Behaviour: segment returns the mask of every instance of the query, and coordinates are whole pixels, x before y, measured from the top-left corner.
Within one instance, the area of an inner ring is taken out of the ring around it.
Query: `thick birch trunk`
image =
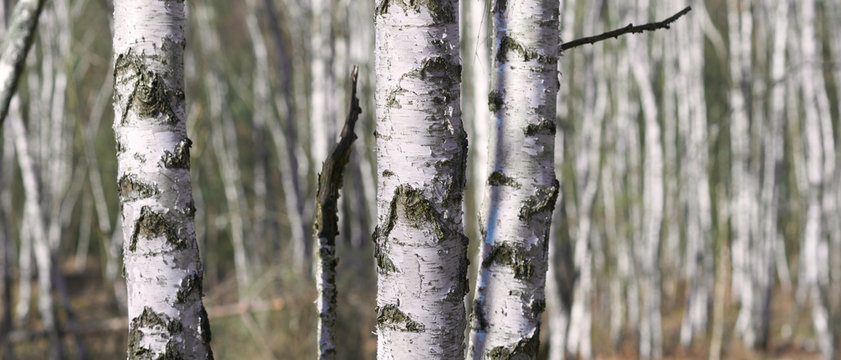
[[[454,0],[406,3],[398,0],[382,0],[377,3],[375,19],[376,37],[376,84],[378,184],[378,226],[375,232],[375,255],[378,272],[377,315],[378,359],[400,359],[409,358],[442,359],[462,356],[464,349],[465,310],[463,300],[467,290],[467,239],[463,234],[462,199],[465,180],[466,138],[461,119],[460,90],[461,67],[459,57],[458,2]]]
[[[209,321],[202,300],[202,267],[196,242],[193,218],[195,211],[191,193],[189,149],[191,142],[186,135],[183,68],[185,13],[184,2],[174,0],[158,1],[117,0],[114,4],[115,102],[115,117],[114,128],[118,153],[118,170],[124,244],[124,257],[128,295],[129,338],[128,343],[128,359],[157,358],[207,359],[211,357]]]
[[[493,8],[494,34],[494,67],[489,105],[493,115],[488,169],[490,173],[481,222],[484,238],[479,250],[480,266],[477,281],[469,358],[480,359],[499,357],[535,359],[538,351],[540,316],[545,306],[544,291],[549,227],[559,188],[554,172],[554,154],[557,77],[557,58],[559,41],[557,1],[512,0],[495,2]]]

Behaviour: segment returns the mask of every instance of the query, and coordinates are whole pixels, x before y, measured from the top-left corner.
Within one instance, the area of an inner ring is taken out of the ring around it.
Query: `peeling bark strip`
[[[15,91],[19,77],[23,70],[26,57],[31,46],[37,24],[46,0],[20,0],[15,6],[10,23],[5,33],[0,51],[0,130],[8,112],[10,103]]]
[[[378,359],[424,358],[429,359],[448,359],[463,355],[464,345],[465,310],[462,302],[467,289],[467,239],[463,234],[462,203],[466,166],[466,136],[461,119],[460,98],[461,67],[459,57],[458,0],[378,0],[376,8],[376,87],[377,121],[376,127],[378,170],[378,225],[374,235],[378,280],[377,312]]]
[[[115,0],[114,5],[114,47],[115,57],[114,128],[117,144],[119,187],[125,248],[124,259],[128,294],[129,330],[128,359],[211,359],[209,324],[202,302],[202,269],[195,237],[193,218],[195,210],[191,192],[189,150],[191,142],[186,135],[183,84],[183,56],[185,41],[183,30],[185,23],[184,2],[179,0]]]
[[[357,137],[354,131],[354,127],[361,111],[356,93],[358,66],[354,66],[351,76],[351,92],[349,113],[339,141],[334,147],[324,163],[322,171],[319,175],[314,229],[319,246],[316,256],[316,281],[318,296],[316,302],[318,313],[318,339],[319,359],[332,359],[336,357],[335,333],[337,288],[335,279],[338,260],[336,256],[335,239],[339,232],[338,228],[337,203],[343,182],[342,172],[350,157],[353,142]]]
[[[483,238],[479,252],[480,264],[470,339],[468,359],[533,359],[537,357],[540,315],[545,307],[544,292],[547,264],[547,241],[553,208],[558,195],[559,184],[554,175],[554,144],[557,83],[558,23],[559,2],[546,0],[496,0],[493,7],[495,48],[491,90],[489,94],[489,108],[493,115],[489,148],[488,179],[481,220]]]

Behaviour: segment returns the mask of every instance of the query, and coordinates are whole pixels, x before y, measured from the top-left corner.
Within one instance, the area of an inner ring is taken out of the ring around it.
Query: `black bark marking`
[[[524,247],[520,244],[503,242],[498,245],[493,246],[490,254],[483,262],[482,267],[487,268],[494,264],[510,267],[514,273],[514,277],[520,280],[529,281],[534,271],[532,260]]]
[[[120,198],[124,201],[130,201],[147,198],[157,195],[160,193],[159,189],[154,185],[145,183],[139,180],[137,176],[133,174],[128,174],[121,177],[118,182],[118,190]]]
[[[488,358],[492,360],[509,360],[530,359],[534,359],[537,357],[539,346],[539,330],[536,329],[534,334],[532,336],[523,338],[515,344],[511,346],[498,346],[492,349],[488,354]]]
[[[405,12],[411,9],[415,12],[420,13],[423,7],[429,12],[435,22],[439,24],[446,23],[455,23],[458,8],[452,6],[453,2],[449,0],[382,0],[377,5],[375,11],[375,16],[380,16],[389,12],[391,5],[397,5]]]
[[[503,108],[504,104],[503,96],[501,92],[496,90],[491,90],[488,95],[488,103],[490,112],[494,113]]]
[[[139,236],[150,237],[165,236],[168,243],[179,249],[186,246],[185,242],[177,236],[179,233],[177,223],[168,219],[166,214],[153,211],[149,206],[142,206],[140,215],[136,223],[131,239],[129,248],[132,252],[136,250],[137,241]]]
[[[181,282],[180,287],[176,294],[176,303],[185,303],[192,294],[198,294],[200,298],[203,291],[202,284],[202,280],[200,274],[194,274],[184,278]]]
[[[514,179],[505,175],[499,171],[494,171],[489,175],[488,180],[488,184],[491,186],[507,186],[512,187],[517,189],[521,188],[521,184],[520,184]]]
[[[556,203],[560,185],[557,179],[555,179],[551,187],[542,186],[538,187],[535,193],[526,200],[524,205],[520,209],[518,217],[522,220],[526,221],[530,221],[533,215],[548,211],[550,215]]]
[[[554,121],[543,119],[537,124],[528,124],[524,130],[525,135],[528,136],[540,135],[541,134],[555,135],[557,130]]]
[[[164,354],[158,356],[156,359],[182,359],[180,353],[175,346],[172,339],[175,335],[183,330],[183,325],[176,319],[170,319],[166,314],[154,312],[150,307],[145,307],[140,316],[133,318],[129,327],[128,352],[130,359],[152,359],[152,350],[141,346],[140,344],[143,337],[143,333],[141,329],[145,329],[159,333],[170,338],[166,346],[166,350]]]
[[[513,52],[519,54],[523,61],[528,61],[535,60],[540,63],[549,64],[553,64],[557,63],[557,57],[544,55],[539,53],[535,50],[531,49],[520,43],[510,36],[504,35],[500,41],[496,56],[497,64],[506,63],[508,60],[508,53]]]
[[[377,307],[377,320],[378,326],[391,328],[397,330],[409,332],[425,332],[425,325],[412,319],[406,314],[399,309],[397,305],[392,304],[388,304],[382,307]]]
[[[125,124],[129,109],[133,109],[139,115],[143,117],[153,117],[163,113],[166,117],[165,124],[175,124],[180,120],[176,114],[169,99],[174,97],[183,102],[185,94],[181,90],[168,87],[162,76],[148,69],[145,63],[143,55],[135,55],[130,48],[126,53],[118,55],[115,62],[114,73],[115,86],[120,83],[131,82],[133,88],[124,105],[122,116],[122,123]]]
[[[190,149],[192,142],[189,138],[185,138],[178,143],[172,152],[165,150],[160,163],[166,168],[171,168],[190,169]]]

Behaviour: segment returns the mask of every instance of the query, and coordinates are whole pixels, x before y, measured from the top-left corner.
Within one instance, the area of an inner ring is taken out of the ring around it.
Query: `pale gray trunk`
[[[684,19],[675,26],[673,41],[670,51],[677,54],[678,70],[674,80],[676,84],[677,114],[680,120],[681,143],[686,143],[686,154],[682,164],[683,190],[686,213],[686,257],[684,261],[686,279],[690,286],[687,296],[686,308],[681,327],[681,344],[688,347],[696,335],[705,333],[709,316],[708,311],[712,298],[714,270],[713,238],[712,229],[712,211],[709,179],[706,171],[709,165],[708,154],[707,118],[705,92],[703,80],[704,38],[700,21],[695,16]],[[699,5],[704,6],[700,0]]]
[[[281,185],[284,196],[284,203],[287,217],[289,222],[293,267],[298,273],[303,273],[309,253],[306,251],[308,243],[306,227],[303,220],[305,216],[305,206],[300,182],[302,173],[307,174],[308,163],[299,147],[295,119],[298,111],[292,91],[298,90],[299,86],[292,80],[300,80],[303,76],[292,77],[293,58],[287,51],[284,41],[284,31],[281,27],[279,16],[271,0],[263,0],[264,7],[269,19],[269,25],[277,52],[278,70],[280,77],[280,88],[273,101],[274,107],[281,121],[272,121],[268,123],[277,154],[285,154],[285,159],[279,159],[279,168],[281,175]],[[304,160],[299,163],[299,158]],[[294,17],[295,13],[289,15]]]
[[[640,357],[647,359],[658,359],[662,357],[662,332],[660,304],[661,299],[660,282],[660,231],[663,219],[664,194],[663,173],[663,158],[660,129],[658,122],[658,108],[656,102],[650,66],[651,60],[648,47],[644,43],[644,39],[632,36],[628,38],[631,73],[638,85],[644,127],[642,181],[642,233],[641,242],[635,252],[641,273],[640,280],[641,309],[640,326]],[[648,1],[642,0],[637,5],[634,18],[646,18],[641,15],[647,13]]]
[[[183,58],[186,41],[184,34],[185,22],[185,2],[173,0],[152,1],[116,0],[114,4],[114,41],[115,65],[114,128],[117,147],[118,169],[124,249],[125,274],[128,291],[128,310],[129,326],[128,359],[164,357],[168,358],[203,359],[212,357],[210,346],[210,329],[206,311],[202,303],[202,266],[195,237],[193,218],[195,211],[191,193],[189,149],[191,145],[186,133],[184,98]]]
[[[378,192],[377,196],[378,226],[375,232],[375,257],[378,275],[377,312],[378,359],[399,359],[410,358],[445,359],[462,356],[464,349],[465,310],[463,300],[467,290],[467,238],[463,235],[462,200],[465,179],[466,137],[461,119],[460,100],[461,67],[459,57],[458,0],[410,3],[393,0],[377,1],[375,20],[376,40],[376,114]]]
[[[478,275],[468,358],[479,359],[502,357],[533,359],[537,356],[539,337],[540,316],[545,306],[544,290],[547,266],[547,243],[552,213],[560,186],[554,175],[554,150],[559,32],[558,1],[504,0],[493,3],[494,41],[494,63],[489,104],[492,114],[488,166],[489,177],[481,219],[483,238],[479,251],[480,266]]]
[[[805,158],[809,188],[804,234],[801,250],[801,260],[799,288],[811,298],[813,323],[822,355],[827,359],[833,359],[835,355],[833,332],[828,301],[828,292],[830,281],[828,231],[826,225],[827,210],[833,210],[831,184],[835,163],[835,152],[832,126],[830,122],[830,114],[823,73],[819,64],[819,55],[816,42],[815,16],[815,2],[810,0],[797,3],[797,17],[800,31],[799,58],[804,64],[798,78],[803,102]]]
[[[465,219],[475,224],[466,223],[466,227],[473,227],[477,230],[469,236],[478,240],[481,236],[475,219],[481,206],[482,196],[487,175],[489,135],[487,122],[491,117],[488,106],[489,83],[491,67],[490,60],[490,17],[489,1],[468,1],[469,13],[469,20],[468,35],[464,37],[471,45],[465,56],[465,63],[470,71],[470,80],[469,84],[472,97],[469,116],[471,128],[469,131],[471,147],[470,166],[471,181],[468,190],[470,194],[467,198],[472,202],[465,207],[473,213],[466,214]]]
[[[38,21],[46,0],[19,0],[16,5],[3,37],[2,46],[0,46],[0,124],[1,126],[9,110],[9,106],[16,89],[19,78],[24,68],[24,63],[33,40]]]
[[[575,148],[574,165],[577,203],[574,236],[574,270],[577,275],[573,288],[573,296],[567,340],[567,349],[571,355],[577,355],[583,359],[591,359],[593,350],[591,341],[592,323],[591,303],[595,287],[594,262],[597,250],[594,241],[595,234],[599,231],[594,223],[594,209],[601,167],[602,123],[605,117],[607,94],[606,77],[604,73],[606,63],[602,46],[598,45],[580,51],[585,55],[579,58],[585,64],[579,75],[583,78],[584,94],[583,108],[580,115],[581,121],[576,124],[577,139],[568,139]],[[588,13],[584,28],[586,33],[595,33],[601,10],[602,1],[594,1],[588,7]]]

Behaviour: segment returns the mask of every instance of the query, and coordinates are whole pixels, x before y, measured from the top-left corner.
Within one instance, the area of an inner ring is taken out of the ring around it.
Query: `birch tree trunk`
[[[444,359],[462,356],[464,349],[465,312],[463,300],[467,290],[467,239],[463,234],[462,205],[466,160],[466,137],[461,119],[460,98],[461,67],[459,57],[458,0],[407,3],[395,0],[377,1],[375,20],[376,44],[376,110],[377,114],[378,226],[375,232],[375,257],[378,273],[377,314],[378,359],[400,359],[409,358]]]
[[[118,168],[128,305],[129,328],[128,359],[156,358],[211,359],[209,322],[202,301],[202,266],[195,237],[193,218],[195,211],[191,190],[189,150],[192,142],[187,138],[185,120],[183,62],[185,39],[185,3],[177,0],[153,1],[118,0],[114,2],[115,103],[114,129],[117,146]]]
[[[635,251],[641,271],[640,286],[641,299],[640,336],[640,357],[646,359],[658,359],[662,357],[662,321],[660,306],[661,299],[660,282],[660,255],[661,229],[663,218],[664,190],[663,177],[663,158],[658,112],[650,69],[651,60],[648,47],[641,43],[643,39],[632,36],[628,38],[632,74],[639,88],[642,118],[644,122],[642,191],[643,197],[642,222],[642,242]],[[645,0],[637,1],[636,14],[638,18],[647,13],[649,2]]]
[[[799,56],[804,65],[799,77],[801,93],[803,102],[806,168],[809,187],[804,234],[801,251],[801,261],[799,289],[805,290],[812,302],[812,319],[821,352],[825,359],[834,359],[835,353],[832,324],[830,317],[827,291],[830,283],[828,232],[825,222],[827,202],[831,202],[832,193],[829,188],[835,165],[835,149],[827,94],[822,70],[818,67],[819,55],[816,42],[815,16],[815,2],[810,0],[797,3],[797,16],[800,31]]]
[[[706,171],[709,165],[708,154],[707,115],[705,93],[703,78],[704,39],[700,20],[694,16],[684,19],[675,26],[672,46],[670,50],[678,54],[677,59],[678,71],[674,80],[677,84],[676,98],[682,143],[686,143],[686,155],[683,164],[683,172],[686,215],[686,255],[685,259],[686,279],[690,286],[687,296],[686,309],[681,326],[681,342],[683,346],[689,346],[696,334],[702,334],[707,330],[708,309],[711,303],[714,280],[714,265],[712,229],[712,211],[709,179]],[[697,1],[695,5],[703,10],[703,1]]]
[[[46,0],[21,0],[16,5],[13,11],[11,19],[3,37],[2,47],[0,47],[0,126],[8,113],[9,106],[20,76],[23,71],[25,61],[34,36],[38,21]]]
[[[493,117],[491,125],[491,143],[489,147],[488,183],[481,221],[483,239],[479,251],[480,262],[468,359],[497,358],[536,359],[539,340],[540,316],[545,306],[544,290],[547,267],[547,243],[552,214],[560,186],[554,174],[554,153],[557,79],[557,58],[559,42],[558,19],[559,1],[499,0],[493,4],[494,38],[494,67],[489,104]]]

